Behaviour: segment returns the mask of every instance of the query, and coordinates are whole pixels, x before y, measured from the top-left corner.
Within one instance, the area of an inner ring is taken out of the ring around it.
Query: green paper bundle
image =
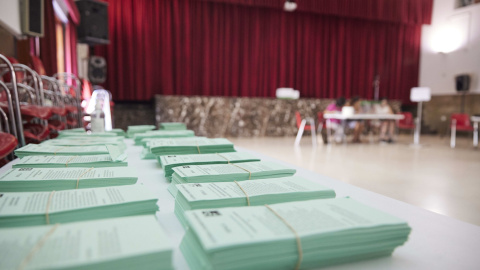
[[[259,161],[261,160],[248,153],[242,152],[231,152],[229,153],[203,154],[183,155],[176,155],[158,156],[157,159],[160,164],[163,168],[165,177],[170,180],[173,173],[173,168],[176,167],[188,165],[198,165],[221,164],[235,163],[252,162]]]
[[[202,154],[214,153],[235,152],[233,143],[228,140],[224,138],[217,138],[213,139],[201,137],[196,137],[192,138],[172,139],[159,139],[152,141],[148,142],[149,149],[151,153],[157,156],[168,155]]]
[[[184,218],[184,212],[188,210],[242,206],[251,206],[317,199],[335,198],[335,191],[319,184],[297,176],[286,177],[254,180],[250,180],[239,182],[194,183],[190,184],[181,184],[177,185],[178,192],[175,201],[175,213],[182,225],[186,226],[186,222]]]
[[[88,188],[112,186],[126,185],[135,184],[138,178],[136,171],[129,167],[117,167],[113,168],[14,168],[6,171],[0,178],[0,191],[5,192],[47,191],[72,189],[81,188]]]
[[[133,138],[134,134],[140,133],[144,133],[148,131],[154,130],[156,127],[153,125],[134,125],[132,126],[128,126],[127,129],[127,137],[129,138]]]
[[[184,123],[176,122],[163,122],[159,124],[159,129],[162,130],[185,130],[187,129],[185,124]]]
[[[261,162],[250,162],[234,164],[235,163],[225,164],[201,165],[190,165],[173,168],[174,172],[172,176],[172,181],[168,188],[169,192],[175,197],[177,193],[176,185],[180,184],[193,183],[222,182],[228,182],[250,180],[272,178],[277,178],[291,176],[295,174],[296,170],[273,162],[259,161]]]
[[[0,238],[4,244],[0,246],[0,269],[139,269],[147,269],[172,270],[172,246],[167,235],[157,221],[154,215],[137,216],[105,219],[90,221],[86,221],[62,224],[0,229]]]
[[[407,240],[411,230],[407,222],[348,198],[339,198],[274,204],[266,206],[218,208],[187,211],[185,215],[188,225],[188,229],[180,245],[180,249],[192,270],[207,269],[211,270],[270,269],[307,269],[390,255],[396,247],[403,245]]]
[[[14,227],[40,225],[61,223],[137,215],[155,214],[158,209],[156,196],[150,192],[147,188],[142,185],[129,185],[125,186],[93,188],[46,192],[4,192],[0,198],[0,205],[3,205],[0,215],[0,227]],[[8,203],[15,200],[15,204]]]
[[[172,138],[191,137],[195,136],[194,132],[190,130],[157,130],[153,131],[148,131],[144,133],[135,134],[133,138],[135,143],[135,145],[143,145],[143,144],[146,140],[144,142],[144,139],[153,139]]]

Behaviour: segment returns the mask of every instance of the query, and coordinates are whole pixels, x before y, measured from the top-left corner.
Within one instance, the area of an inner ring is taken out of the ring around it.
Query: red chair
[[[402,112],[397,114],[405,116],[404,117],[404,119],[399,120],[397,124],[397,127],[400,129],[414,130],[415,129],[415,125],[413,117],[411,113],[409,112]]]
[[[311,131],[312,140],[312,144],[316,147],[316,139],[315,124],[313,119],[312,118],[308,118],[302,119],[300,114],[297,110],[295,114],[296,120],[296,122],[298,130],[297,137],[296,135],[295,145],[299,145],[302,136],[305,130],[310,131]],[[308,126],[307,122],[309,122]]]
[[[454,148],[456,143],[456,131],[463,131],[471,132],[475,131],[471,124],[470,120],[470,116],[468,114],[460,113],[456,113],[451,115],[451,140],[450,144],[451,148]]]
[[[27,143],[38,143],[47,139],[50,133],[49,128],[40,124],[32,123],[28,123],[24,125],[24,133],[25,139]]]
[[[43,63],[41,59],[32,54],[30,55],[31,59],[31,64],[33,68],[38,74],[42,76],[42,75],[46,75],[46,72]]]
[[[16,147],[18,144],[16,137],[8,133],[2,132],[0,132],[0,167],[8,163],[8,160],[4,158],[11,153]]]

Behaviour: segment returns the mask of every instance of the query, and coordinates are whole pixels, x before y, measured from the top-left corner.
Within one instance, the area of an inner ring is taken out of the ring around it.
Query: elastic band
[[[236,164],[230,163],[229,164],[237,167],[248,172],[249,174],[249,179],[247,180],[251,180],[251,175],[252,173],[248,170]]]
[[[95,168],[93,167],[90,168],[81,174],[77,179],[76,185],[76,189],[78,189],[79,183],[80,178],[91,170]]]
[[[197,151],[198,149],[198,154],[201,154],[200,147],[199,149],[198,141],[196,141]]]
[[[227,164],[230,164],[230,160],[224,156],[218,153],[216,153],[216,154],[224,159],[229,163]]]
[[[303,257],[303,253],[302,248],[301,241],[300,237],[294,228],[281,216],[274,210],[268,205],[266,203],[265,206],[266,207],[280,219],[294,234],[296,239],[298,254],[298,259],[294,269],[296,270],[300,269]]]
[[[72,161],[74,159],[78,157],[78,155],[76,156],[74,156],[67,160],[65,164],[65,167],[68,167],[68,163]]]
[[[247,205],[250,206],[251,204],[250,205],[250,200],[248,195],[247,193],[240,184],[236,181],[234,181],[238,186],[244,193],[246,197],[247,201]]]
[[[50,193],[45,212],[46,212],[45,216],[46,220],[46,224],[50,224],[49,215],[49,209],[53,196],[55,192],[55,190]]]
[[[43,246],[46,241],[55,231],[59,226],[59,224],[55,224],[37,243],[28,254],[22,261],[19,266],[18,268],[19,270],[23,270],[27,265],[32,258],[35,253]]]
[[[58,148],[55,150],[54,151],[54,155],[56,155],[58,151],[59,151],[67,147],[68,146],[65,146]]]

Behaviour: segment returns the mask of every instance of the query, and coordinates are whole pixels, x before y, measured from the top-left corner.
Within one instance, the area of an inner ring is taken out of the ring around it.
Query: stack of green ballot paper
[[[66,138],[48,140],[44,141],[40,145],[66,146],[84,146],[107,145],[111,145],[119,147],[122,151],[126,151],[126,145],[124,142],[123,137],[109,137],[101,138],[79,137],[64,137]]]
[[[197,183],[189,184],[181,184],[177,185],[178,192],[175,201],[175,213],[182,225],[186,226],[186,222],[184,218],[184,212],[188,210],[211,208],[218,208],[240,206],[249,206],[308,200],[318,199],[335,198],[335,191],[319,184],[297,176],[255,180],[250,180],[239,182]]]
[[[138,215],[154,214],[158,209],[156,196],[151,193],[147,188],[142,185],[127,185],[129,186],[108,187],[46,192],[4,192],[0,198],[0,204],[2,207],[0,213],[0,227],[13,227],[39,225],[61,223],[127,216]],[[14,204],[8,203],[14,201]]]
[[[187,129],[185,124],[184,123],[176,122],[163,122],[159,124],[159,129],[162,130],[185,130]]]
[[[59,136],[57,138],[59,139],[67,137],[83,137],[96,138],[101,137],[99,138],[108,137],[119,137],[116,133],[112,132],[102,132],[96,133],[86,132],[77,132],[79,131],[72,132],[69,130],[65,130],[67,131],[59,132]]]
[[[229,153],[204,154],[198,155],[199,154],[189,155],[176,155],[158,156],[157,159],[160,164],[163,168],[165,177],[170,180],[173,173],[173,168],[176,167],[188,165],[200,165],[217,164],[238,163],[260,161],[260,159],[248,153],[242,152],[231,152]]]
[[[35,155],[22,157],[18,162],[13,165],[13,168],[50,168],[73,167],[92,167],[96,168],[107,167],[123,167],[128,166],[127,157],[126,153],[122,153],[118,147],[110,146],[106,146],[109,150],[109,154],[107,155],[62,156],[52,155],[54,156],[45,155],[39,156]]]
[[[14,168],[7,171],[0,177],[0,191],[5,192],[46,191],[73,189],[80,188],[88,188],[112,186],[126,185],[135,184],[138,178],[136,171],[130,167],[117,167],[113,168]]]
[[[15,150],[15,155],[20,158],[27,156],[36,155],[53,155],[57,156],[88,155],[102,155],[111,154],[109,149],[113,149],[107,145],[80,146],[67,146],[44,144],[39,145],[35,144],[29,144],[25,146]]]
[[[162,142],[169,139],[161,138],[144,138],[146,139],[142,139],[141,144],[142,144],[144,148],[142,149],[141,156],[142,159],[156,159],[157,157],[155,154],[151,153],[150,149],[150,145],[153,144],[158,141]],[[175,138],[175,141],[187,140],[188,141],[193,139],[197,140],[195,139],[206,138],[204,137],[200,137],[195,136],[191,137],[183,137]]]
[[[134,134],[133,140],[134,138],[135,145],[142,145],[145,139],[167,138],[171,138],[190,137],[194,137],[195,135],[193,131],[191,130],[156,130],[154,131],[148,131],[144,133],[142,133]]]
[[[249,269],[309,269],[329,265],[390,255],[396,247],[403,245],[407,240],[411,229],[405,221],[362,204],[350,198],[340,198],[330,199],[283,203],[263,206],[220,208],[187,211],[185,215],[188,223],[188,229],[181,243],[180,248],[191,269],[220,269],[224,270]]]
[[[180,184],[193,183],[222,182],[228,182],[249,180],[271,178],[277,178],[291,176],[295,174],[297,170],[272,162],[261,161],[259,162],[250,162],[234,164],[235,163],[225,164],[201,165],[190,165],[173,168],[174,172],[172,176],[172,181],[168,188],[169,192],[175,197],[177,193],[177,189],[176,185]]]
[[[104,132],[109,133],[113,133],[117,135],[115,136],[119,136],[126,137],[126,132],[122,129],[118,128],[114,128],[112,129]]]
[[[140,133],[144,133],[148,131],[154,130],[156,127],[153,125],[134,125],[132,126],[128,126],[127,129],[127,137],[129,138],[133,138],[134,134]]]
[[[172,270],[172,246],[167,235],[158,223],[153,214],[140,216],[115,218],[62,224],[0,229],[0,238],[2,242],[0,249],[0,269],[149,269]]]
[[[196,137],[192,138],[170,139],[161,139],[150,141],[148,145],[151,153],[157,156],[168,155],[202,154],[215,153],[231,152],[235,152],[233,143],[228,140],[224,138],[215,138],[213,139],[201,137]]]

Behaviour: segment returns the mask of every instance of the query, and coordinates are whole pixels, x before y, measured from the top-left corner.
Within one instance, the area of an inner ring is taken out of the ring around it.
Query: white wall
[[[469,6],[455,9],[456,0],[434,0],[434,4],[432,20],[432,24],[423,26],[420,62],[420,75],[419,82],[420,86],[427,86],[431,88],[433,95],[452,94],[456,94],[454,78],[456,74],[466,73],[470,74],[472,79],[469,92],[480,93],[480,85],[479,81],[480,73],[480,4],[476,4]],[[443,49],[448,50],[455,49],[448,53],[440,53],[435,50]]]
[[[22,34],[20,16],[20,0],[0,0],[0,24],[7,30],[12,34],[20,38]]]

